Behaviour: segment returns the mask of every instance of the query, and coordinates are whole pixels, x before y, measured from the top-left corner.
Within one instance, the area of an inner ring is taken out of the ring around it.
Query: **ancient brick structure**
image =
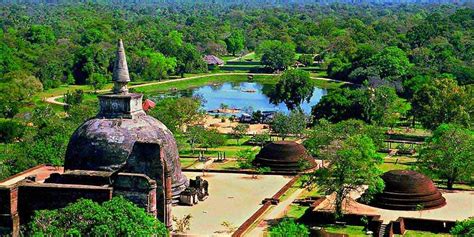
[[[142,108],[142,94],[128,93],[127,83],[130,81],[126,59],[122,41],[118,43],[117,57],[115,63],[113,77],[114,84],[113,93],[99,96],[100,110],[97,116],[85,122],[76,130],[71,138],[66,152],[64,172],[55,172],[50,169],[45,172],[37,171],[46,167],[38,167],[34,170],[29,170],[0,183],[0,236],[6,234],[19,235],[19,226],[28,223],[34,211],[44,209],[54,209],[61,208],[81,198],[85,198],[100,202],[109,200],[114,196],[122,196],[156,216],[169,228],[171,228],[171,207],[174,197],[176,202],[180,195],[189,185],[189,180],[182,174],[178,154],[177,145],[172,133],[159,121],[147,115]]]
[[[261,167],[270,167],[272,171],[300,171],[304,169],[310,169],[316,167],[317,165],[314,158],[312,157],[302,145],[295,142],[289,141],[276,141],[269,144],[262,148],[260,152],[255,157],[254,164]]]
[[[0,184],[0,236],[10,234],[18,237],[20,225],[28,224],[34,212],[38,210],[63,208],[69,204],[74,202],[81,198],[93,200],[100,203],[109,200],[114,196],[120,195],[134,203],[138,206],[143,208],[149,213],[156,216],[160,214],[157,209],[156,194],[157,187],[156,182],[145,175],[133,173],[124,173],[85,171],[74,170],[63,173],[53,173],[45,180],[35,180],[35,176],[12,183],[6,182],[7,185]],[[161,212],[165,211],[162,207]]]
[[[385,188],[383,192],[375,196],[371,203],[371,205],[382,208],[396,210],[406,210],[429,209],[441,207],[445,205],[446,201],[445,199],[433,183],[431,179],[424,175],[415,171],[405,170],[393,170],[385,173],[381,176],[385,183]]]

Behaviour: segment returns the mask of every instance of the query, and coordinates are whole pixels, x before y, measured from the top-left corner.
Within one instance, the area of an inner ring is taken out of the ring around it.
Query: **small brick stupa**
[[[260,152],[257,155],[254,161],[254,164],[259,167],[269,167],[273,171],[292,171],[296,172],[316,167],[317,165],[314,159],[307,151],[304,146],[298,143],[290,141],[276,141],[269,144],[262,148]]]
[[[409,210],[432,209],[444,206],[447,203],[445,199],[436,187],[431,179],[420,173],[408,170],[393,170],[385,173],[381,177],[385,183],[385,188],[383,192],[379,194],[377,194],[371,202],[371,205],[374,206],[386,209],[397,210]]]

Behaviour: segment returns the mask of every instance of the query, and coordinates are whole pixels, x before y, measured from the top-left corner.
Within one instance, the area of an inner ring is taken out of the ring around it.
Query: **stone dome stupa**
[[[397,210],[405,210],[430,209],[438,208],[443,206],[447,203],[445,199],[429,177],[415,171],[407,170],[394,170],[384,173],[381,177],[386,185],[383,192],[376,195],[370,204],[370,205],[386,209]]]
[[[73,134],[67,147],[64,169],[69,170],[89,170],[112,171],[143,173],[160,183],[163,179],[161,169],[151,165],[163,160],[171,177],[171,189],[173,197],[176,197],[189,186],[189,180],[182,174],[176,141],[172,133],[163,123],[152,117],[147,115],[142,108],[142,94],[129,93],[127,85],[130,80],[123,42],[119,40],[113,75],[114,87],[112,93],[99,96],[100,110],[97,116],[83,123]],[[135,159],[132,163],[129,159]],[[152,146],[146,144],[157,144]]]
[[[273,171],[295,171],[293,172],[301,171],[304,169],[310,169],[316,167],[317,165],[314,159],[308,152],[303,145],[292,141],[275,141],[277,142],[272,142],[263,147],[257,155],[254,161],[254,165],[261,167],[269,167]]]

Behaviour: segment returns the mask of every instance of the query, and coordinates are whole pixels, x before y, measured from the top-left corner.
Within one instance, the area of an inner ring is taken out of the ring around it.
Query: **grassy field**
[[[302,206],[294,204],[291,204],[288,209],[285,216],[291,218],[297,219],[301,218],[306,211],[307,210],[309,209],[309,206]]]
[[[353,236],[368,236],[365,234],[364,227],[362,226],[353,226],[349,225],[343,226],[329,225],[325,225],[321,227],[325,228],[323,229],[329,233],[346,234],[352,237]]]
[[[407,230],[403,236],[404,237],[449,237],[453,235],[442,233],[437,233],[427,232],[421,231]],[[401,237],[403,235],[393,235],[396,236],[400,236]]]

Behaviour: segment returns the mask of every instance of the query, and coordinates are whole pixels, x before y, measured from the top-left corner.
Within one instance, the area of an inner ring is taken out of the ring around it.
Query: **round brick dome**
[[[383,192],[375,196],[371,203],[371,205],[387,209],[400,210],[415,210],[419,208],[428,209],[438,208],[445,205],[446,203],[445,199],[436,187],[430,178],[422,174],[415,171],[405,170],[394,170],[384,173],[381,177],[385,183],[385,187]]]
[[[188,184],[187,178],[182,174],[181,169],[176,142],[172,133],[161,122],[150,116],[143,114],[135,118],[125,119],[119,118],[115,119],[101,118],[94,118],[87,121],[78,128],[71,137],[66,153],[65,164],[65,169],[72,170],[101,170],[114,171],[118,169],[126,162],[133,150],[136,141],[160,141],[163,152],[163,158],[171,175],[173,196],[175,196],[185,189]],[[153,175],[145,173],[153,179],[160,181],[161,177],[153,177]]]
[[[304,146],[298,143],[290,141],[277,141],[268,144],[264,147],[261,150],[256,156],[254,163],[256,166],[263,167],[268,167],[274,171],[302,171],[302,165],[307,166],[303,168],[309,169],[316,167],[316,163],[314,159],[307,151]]]

